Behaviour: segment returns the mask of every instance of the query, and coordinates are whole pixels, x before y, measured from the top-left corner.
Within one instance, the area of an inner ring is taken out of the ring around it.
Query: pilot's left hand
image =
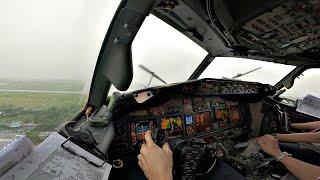
[[[146,143],[141,145],[140,153],[138,156],[138,163],[147,178],[151,180],[172,180],[172,173],[173,163],[172,152],[168,144],[169,143],[165,143],[162,148],[161,148],[155,144],[151,136],[151,132],[147,131],[145,134],[145,139]]]
[[[281,151],[278,144],[278,140],[273,137],[274,136],[269,135],[265,135],[256,139],[261,149],[268,154],[274,157],[278,157],[281,153]]]

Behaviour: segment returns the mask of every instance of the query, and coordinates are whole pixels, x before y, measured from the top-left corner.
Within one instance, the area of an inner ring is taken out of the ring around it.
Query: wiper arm
[[[240,73],[236,75],[233,77],[231,78],[234,79],[244,76],[253,72],[261,69],[261,67],[257,67],[259,68],[256,68],[247,72],[243,73]]]
[[[151,75],[151,77],[147,85],[147,87],[149,87],[152,81],[153,77],[154,77],[160,81],[165,84],[167,84],[167,82],[162,79],[154,72],[150,70],[146,67],[140,64],[138,67],[139,67]]]

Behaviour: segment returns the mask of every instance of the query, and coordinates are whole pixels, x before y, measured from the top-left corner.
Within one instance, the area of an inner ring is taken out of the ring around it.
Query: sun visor
[[[133,76],[132,57],[131,50],[131,46],[125,45],[127,44],[118,43],[113,47],[109,54],[107,54],[108,58],[109,59],[113,59],[105,63],[106,64],[104,74],[117,89],[123,91],[127,90],[131,83]]]

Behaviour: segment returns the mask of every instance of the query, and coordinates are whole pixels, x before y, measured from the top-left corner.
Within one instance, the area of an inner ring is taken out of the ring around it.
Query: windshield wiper
[[[253,72],[261,69],[261,67],[257,67],[259,68],[256,68],[247,72],[243,73],[239,73],[236,75],[231,78],[234,79],[244,76]]]
[[[162,79],[154,72],[150,70],[146,67],[145,66],[140,64],[138,67],[139,67],[151,75],[151,77],[146,87],[149,87],[152,81],[153,77],[157,79],[163,83],[166,84],[168,83]]]

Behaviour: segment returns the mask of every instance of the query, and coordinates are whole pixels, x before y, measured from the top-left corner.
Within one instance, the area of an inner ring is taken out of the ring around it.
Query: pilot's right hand
[[[257,141],[262,150],[268,154],[276,158],[277,157],[281,154],[281,151],[278,144],[278,140],[273,137],[274,136],[268,135],[264,135],[264,136],[257,138]]]
[[[168,144],[169,143],[165,143],[162,148],[161,148],[155,144],[151,136],[151,132],[147,131],[145,134],[145,139],[146,143],[141,145],[140,153],[138,156],[138,163],[147,178],[151,180],[172,180],[172,173],[173,161],[172,152]]]

